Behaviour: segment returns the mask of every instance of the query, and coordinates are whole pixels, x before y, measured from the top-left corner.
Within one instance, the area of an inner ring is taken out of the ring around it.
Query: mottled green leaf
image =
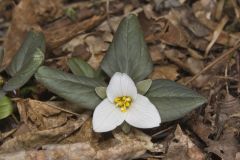
[[[96,94],[95,89],[97,87],[106,85],[104,83],[100,81],[95,79],[82,76],[77,76],[72,74],[66,73],[62,71],[44,66],[43,66],[41,67],[40,67],[35,75],[36,79],[46,87],[47,89],[61,97],[84,108],[90,109],[94,109],[101,101],[100,97]]]
[[[1,98],[0,99],[0,119],[2,119],[8,117],[10,114],[11,116],[11,114],[13,110],[12,104],[9,98],[5,96]]]
[[[100,98],[105,99],[107,95],[106,94],[106,87],[97,87],[96,86],[95,91]]]
[[[148,79],[141,81],[136,84],[136,85],[138,92],[139,93],[143,95],[145,95],[151,86],[152,82],[152,80],[151,79]]]
[[[156,106],[160,113],[162,122],[165,122],[174,120],[178,119],[182,117],[187,113],[198,107],[207,101],[206,100],[205,98],[194,91],[186,87],[169,80],[154,80],[151,86],[146,95],[155,106]]]
[[[71,19],[73,21],[77,20],[77,14],[75,10],[73,9],[75,8],[66,8],[65,11],[65,15]]]
[[[126,134],[130,133],[131,129],[131,127],[127,122],[123,122],[123,124],[121,126],[122,131]]]
[[[134,81],[138,81],[142,80],[148,76],[151,72],[153,66],[151,58],[148,51],[140,25],[136,16],[131,14],[122,20],[115,34],[112,42],[107,52],[107,53],[102,62],[101,67],[111,78],[115,72],[127,73]]]
[[[5,84],[3,88],[5,91],[9,91],[20,88],[22,86],[28,81],[37,70],[40,65],[41,65],[44,60],[44,53],[39,49],[37,49],[31,56],[28,62],[23,66],[22,67],[18,72],[14,74],[12,78]]]
[[[45,41],[43,33],[36,32],[32,31],[29,31],[21,47],[14,57],[13,58],[10,64],[6,70],[11,76],[13,76],[19,72],[22,68],[24,66],[30,61],[33,53],[35,53],[36,49],[39,48],[44,54],[45,52]]]

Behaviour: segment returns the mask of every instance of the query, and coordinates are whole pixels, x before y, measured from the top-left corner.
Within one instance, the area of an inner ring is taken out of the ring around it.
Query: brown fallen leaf
[[[12,16],[12,11],[15,6],[15,2],[14,2],[11,0],[2,0],[0,4],[0,17],[2,17],[7,20],[10,20]]]
[[[143,8],[144,13],[146,17],[146,18],[151,19],[157,20],[158,19],[154,11],[153,12],[153,7],[155,7],[151,4],[146,4],[148,5],[144,5]]]
[[[5,52],[2,65],[1,68],[4,68],[9,64],[16,52],[20,47],[22,43],[25,36],[25,33],[31,29],[32,28],[40,28],[38,24],[38,21],[36,13],[35,14],[33,5],[34,6],[31,0],[23,0],[14,8],[13,13],[11,24],[7,32],[3,45],[5,49]]]
[[[104,52],[106,52],[108,48],[109,44],[105,42],[104,41],[99,35],[88,35],[90,36],[86,36],[85,39],[85,43],[86,43],[91,54],[94,55]]]
[[[191,73],[197,74],[199,72],[204,68],[204,64],[203,60],[198,59],[190,57],[188,59],[187,57],[186,64],[188,67],[190,71],[191,69]]]
[[[173,24],[178,24],[179,26],[183,26],[187,28],[191,33],[197,37],[202,37],[206,36],[210,34],[210,30],[204,25],[198,21],[198,20],[193,13],[192,10],[186,7],[179,7],[181,8],[173,9],[169,12],[169,13],[167,17]]]
[[[39,101],[30,99],[21,99],[17,101],[17,105],[19,112],[20,116],[20,120],[26,124],[31,131],[45,130],[55,128],[62,126],[67,123],[68,118],[73,114],[63,112],[59,109],[53,108],[53,105],[50,105],[44,102]]]
[[[168,22],[165,27],[165,29],[158,34],[158,36],[161,40],[163,42],[169,45],[184,47],[184,48],[188,46],[189,42],[189,40],[188,36],[181,27],[173,25],[171,22]]]
[[[169,50],[165,50],[164,54],[166,57],[168,59],[173,62],[181,68],[185,70],[194,75],[194,74],[191,69],[189,65],[187,65],[186,61],[185,63],[186,59],[186,55],[178,51],[178,50],[171,49]]]
[[[165,79],[174,80],[172,81],[176,80],[179,75],[178,70],[179,68],[175,65],[164,65],[160,66],[155,66],[153,70],[153,71],[149,77],[150,78],[153,80],[158,79]]]
[[[89,118],[82,126],[79,130],[75,131],[71,136],[67,137],[60,142],[66,144],[80,142],[87,142],[93,144],[98,145],[99,140],[102,138],[102,135],[94,132],[92,126],[92,118]]]
[[[42,146],[41,150],[25,150],[8,154],[0,154],[0,160],[15,160],[17,156],[19,160],[24,159],[33,160],[40,159],[42,160],[53,159],[53,160],[61,158],[62,159],[74,160],[79,159],[84,159],[89,160],[87,159],[110,160],[117,160],[132,159],[137,158],[144,154],[148,149],[152,149],[153,145],[149,137],[140,131],[134,130],[134,132],[127,135],[122,132],[116,132],[112,135],[115,137],[108,140],[102,141],[98,144],[93,144],[88,142],[84,142],[67,144],[58,144],[46,145]]]
[[[213,141],[209,141],[207,151],[210,152],[214,153],[223,159],[234,159],[239,151],[238,135],[240,131],[240,119],[236,117],[232,116],[233,115],[237,113],[240,113],[240,103],[238,98],[236,98],[229,94],[228,93],[225,97],[224,101],[220,107],[219,116],[218,114],[217,121],[217,129],[215,132],[214,140]]]
[[[179,125],[178,125],[175,131],[174,136],[174,137],[171,141],[166,155],[166,159],[169,160],[203,160],[205,159],[205,155],[204,154],[191,140],[188,136],[184,134]]]
[[[194,46],[194,48],[205,51],[206,48],[208,44],[208,41],[202,37],[209,35],[211,30],[203,24],[195,17],[190,8],[185,7],[181,7],[179,8],[175,8],[170,11],[167,16],[165,16],[173,25],[180,29],[182,33],[184,33],[187,38],[187,39],[190,44],[190,45]]]
[[[179,7],[186,1],[184,0],[154,0],[155,7],[156,11],[160,11],[164,9],[168,9],[172,8]]]
[[[225,160],[232,159],[234,160],[238,151],[239,151],[239,145],[236,138],[235,137],[235,131],[229,128],[229,129],[224,132],[222,137],[217,141],[210,141],[209,146],[206,150],[211,153],[214,153],[220,157]]]
[[[165,49],[165,45],[151,45],[153,46],[149,46],[149,52],[151,57],[154,64],[160,64],[164,61],[165,57],[163,53],[164,49]]]
[[[188,125],[192,127],[190,128],[194,131],[193,132],[197,134],[201,139],[202,140],[207,144],[212,140],[208,137],[214,133],[214,129],[213,125],[209,124],[209,121],[208,123],[204,122],[207,120],[204,120],[202,116],[196,116],[196,118],[192,119],[189,121],[188,120]]]
[[[123,17],[122,16],[116,17],[118,16],[115,16],[111,18],[110,17],[109,22],[114,31],[116,31],[118,26],[119,25],[121,20],[122,20]],[[105,21],[99,25],[96,29],[99,31],[104,31],[111,32],[110,27],[109,29],[109,25],[107,21],[107,20]]]
[[[240,160],[240,153],[239,151],[236,155],[235,160]]]
[[[89,60],[88,61],[88,62],[91,66],[92,67],[96,70],[99,68],[101,62],[104,57],[105,54],[98,54],[96,55],[92,54]]]
[[[7,32],[4,42],[5,54],[4,53],[3,63],[1,67],[1,68],[5,68],[10,62],[12,58],[20,47],[25,37],[26,32],[34,28],[36,30],[41,30],[40,24],[42,23],[60,16],[62,13],[62,2],[58,0],[57,1],[53,0],[38,0],[34,1],[30,0],[21,0],[19,4],[14,8],[12,18],[11,24]]]
[[[80,128],[85,121],[89,118],[89,114],[85,114],[80,117],[77,121],[70,121],[65,125],[60,127],[47,130],[36,131],[24,133],[6,141],[0,146],[0,153],[13,152],[35,148],[41,147],[43,145],[51,143],[56,143],[64,139]]]
[[[50,49],[54,49],[59,47],[67,42],[76,36],[95,27],[101,23],[106,17],[106,15],[104,14],[98,14],[100,15],[95,15],[90,18],[85,20],[81,20],[76,22],[70,22],[60,26],[54,26],[47,28],[44,32],[46,39],[47,45]]]

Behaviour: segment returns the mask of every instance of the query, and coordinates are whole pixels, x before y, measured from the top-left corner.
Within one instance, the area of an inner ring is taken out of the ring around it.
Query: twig
[[[229,80],[239,82],[240,80],[240,79],[234,78],[235,77],[231,77],[227,76],[229,77],[221,76],[214,76],[215,78]]]
[[[51,107],[59,110],[73,115],[80,117],[82,115],[77,113],[76,113],[66,109],[64,109],[60,107],[58,107],[49,103],[47,103],[48,106],[52,106]]]
[[[16,124],[20,124],[19,120],[18,120],[14,114],[12,112],[11,116],[15,122]]]
[[[216,29],[213,33],[211,42],[209,44],[206,49],[204,57],[206,58],[207,57],[210,50],[218,38],[222,31],[225,25],[228,21],[228,17],[226,16],[225,16],[218,25]]]
[[[233,52],[239,48],[240,46],[240,42],[239,44],[232,48],[227,51],[223,54],[217,58],[212,62],[209,64],[202,70],[198,73],[185,83],[185,85],[187,85],[198,77],[203,73],[205,72],[214,66],[218,63],[222,62],[223,60]]]
[[[217,4],[215,15],[215,17],[217,20],[221,20],[220,19],[222,15],[224,5],[225,1],[226,0],[219,0]]]
[[[228,66],[229,66],[227,62],[225,69],[225,75],[223,76],[228,77]],[[228,81],[225,81],[226,89],[227,94],[229,94],[229,92]]]
[[[233,5],[236,17],[238,20],[240,17],[240,12],[239,14],[240,10],[240,9],[238,5],[236,0],[231,0],[232,5]]]
[[[236,62],[238,75],[238,79],[240,80],[240,53],[238,53],[236,57]],[[238,83],[238,89],[237,90],[239,94],[240,92],[240,82],[239,80]]]

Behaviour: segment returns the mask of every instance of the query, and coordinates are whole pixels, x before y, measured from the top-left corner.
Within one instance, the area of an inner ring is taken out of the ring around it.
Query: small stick
[[[228,77],[228,64],[227,62],[225,69],[225,77]],[[229,94],[229,92],[228,81],[225,81],[226,89],[227,94]]]
[[[220,22],[218,26],[217,26],[215,31],[213,33],[211,42],[209,43],[206,49],[204,57],[206,58],[207,57],[210,50],[220,35],[223,30],[224,27],[228,21],[228,17],[226,15]]]
[[[240,42],[239,44],[232,48],[227,51],[223,54],[217,58],[212,62],[209,64],[202,70],[198,73],[185,83],[185,85],[187,85],[191,82],[197,78],[203,73],[205,72],[214,66],[218,63],[222,62],[223,60],[233,52],[239,48],[240,46]]]
[[[11,116],[15,122],[16,124],[20,124],[19,120],[17,118],[14,114],[13,112],[11,115]]]
[[[237,67],[236,65],[238,74],[238,79],[240,80],[240,53],[238,53],[236,57],[236,61]],[[240,81],[239,81],[238,82],[238,89],[237,90],[239,94],[240,92]]]
[[[229,77],[223,76],[217,76],[217,75],[213,77],[220,79],[221,79],[234,81],[239,82],[240,80],[236,78],[232,77],[227,76]]]

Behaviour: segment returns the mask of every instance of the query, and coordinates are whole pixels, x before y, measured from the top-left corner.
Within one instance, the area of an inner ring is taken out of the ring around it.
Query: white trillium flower
[[[114,129],[125,121],[129,124],[137,128],[151,128],[159,126],[161,122],[161,119],[158,111],[154,105],[150,102],[148,98],[144,96],[137,93],[137,89],[132,79],[126,74],[117,72],[112,77],[106,91],[107,96],[96,108],[93,115],[93,128],[95,132],[106,132]]]

